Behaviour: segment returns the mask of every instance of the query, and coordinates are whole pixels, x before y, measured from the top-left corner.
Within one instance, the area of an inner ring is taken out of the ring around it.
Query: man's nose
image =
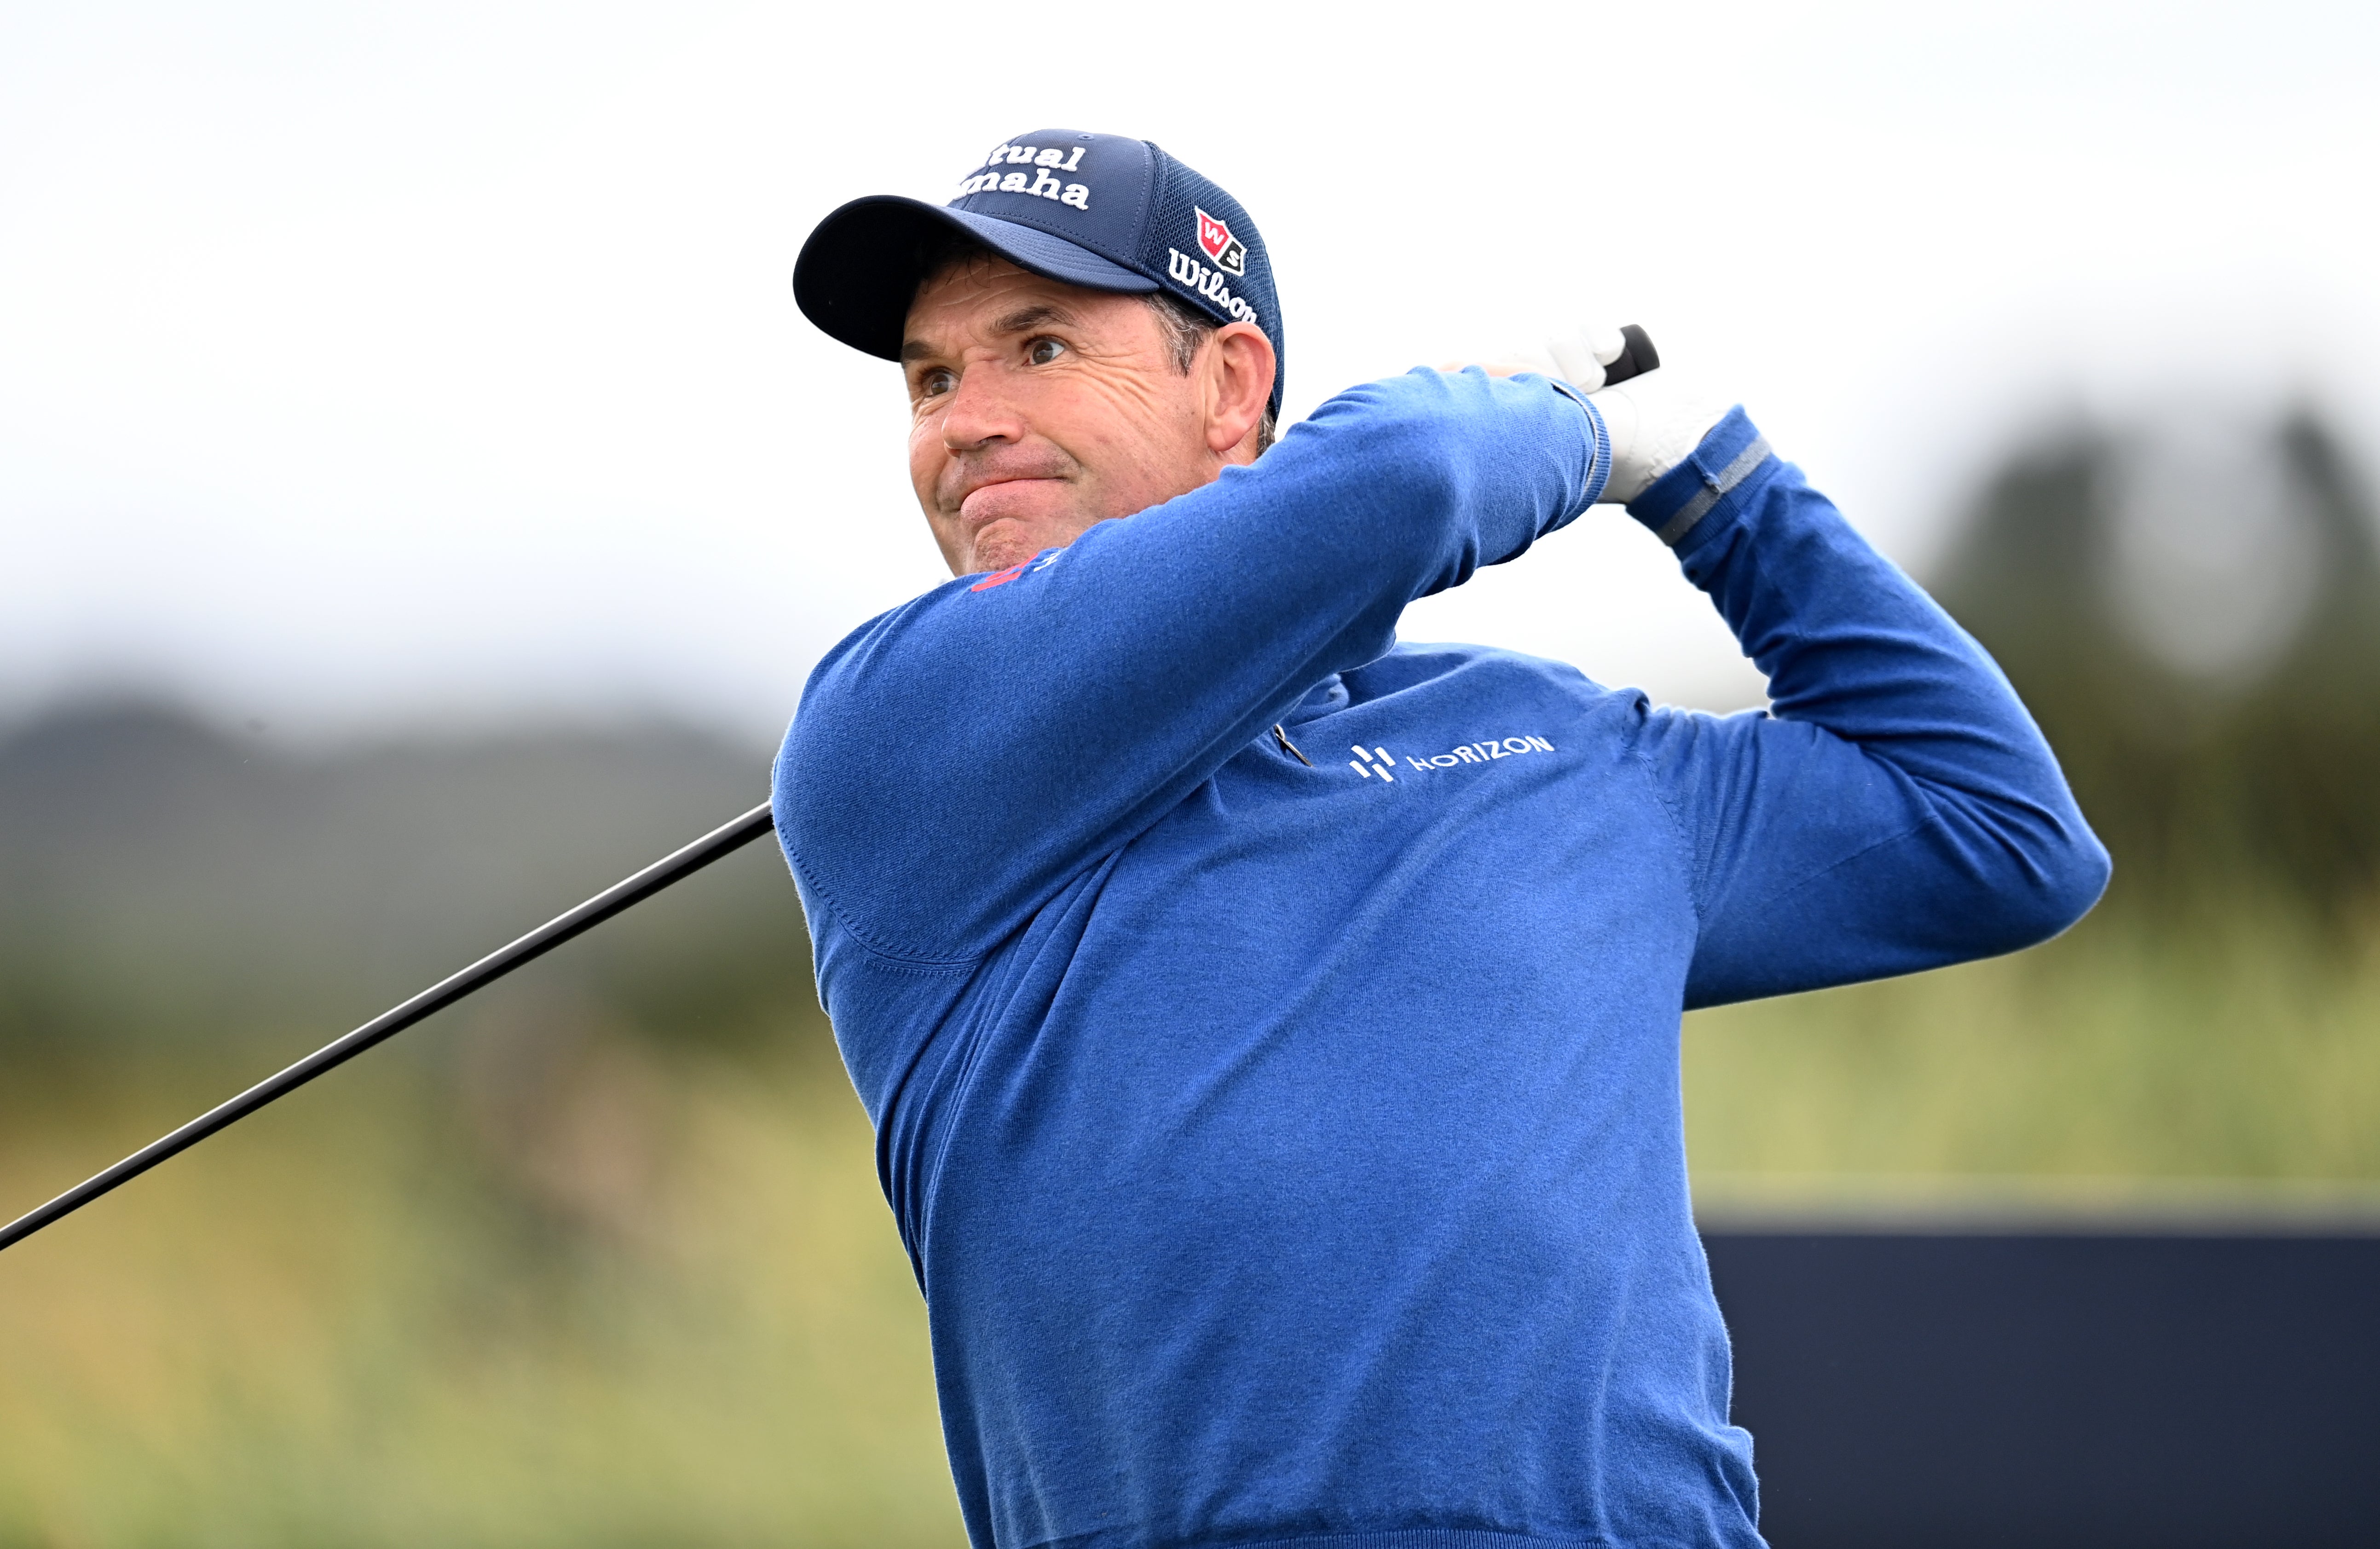
[[[996,365],[986,361],[962,372],[942,419],[942,438],[951,451],[970,450],[1002,439],[1012,443],[1022,438],[1023,425]]]

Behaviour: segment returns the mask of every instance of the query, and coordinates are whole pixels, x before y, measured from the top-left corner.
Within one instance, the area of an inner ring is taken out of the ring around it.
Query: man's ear
[[[1254,460],[1257,436],[1271,393],[1277,360],[1270,340],[1254,324],[1235,321],[1221,327],[1209,338],[1203,363],[1208,381],[1206,440],[1210,451],[1233,463]]]

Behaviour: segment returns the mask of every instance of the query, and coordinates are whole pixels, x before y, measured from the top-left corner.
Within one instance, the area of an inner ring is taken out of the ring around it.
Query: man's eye
[[[1060,341],[1047,336],[1035,339],[1027,346],[1026,358],[1030,364],[1038,366],[1051,363],[1064,352],[1066,347]]]
[[[918,381],[917,392],[920,397],[929,397],[942,395],[953,390],[956,384],[956,374],[945,369],[934,369],[922,373]]]

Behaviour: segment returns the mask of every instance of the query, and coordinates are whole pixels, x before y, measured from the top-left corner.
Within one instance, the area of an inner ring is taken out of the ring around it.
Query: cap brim
[[[953,232],[969,236],[1021,267],[1049,278],[1106,291],[1154,292],[1157,282],[1064,238],[1026,226],[894,195],[879,195],[854,201],[831,213],[811,234],[798,256],[793,277],[794,297],[806,317],[832,337],[881,360],[899,360],[906,317],[919,281],[944,237]]]

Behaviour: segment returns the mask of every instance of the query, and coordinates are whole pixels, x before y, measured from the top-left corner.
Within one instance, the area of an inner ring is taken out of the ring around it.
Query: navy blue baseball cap
[[[1264,242],[1245,209],[1220,187],[1147,140],[1052,128],[1003,141],[968,170],[947,205],[888,194],[857,199],[831,213],[808,238],[794,270],[793,291],[803,312],[826,334],[870,355],[898,361],[907,312],[925,273],[954,232],[969,237],[1030,273],[1090,288],[1143,294],[1165,289],[1218,321],[1252,322],[1269,337],[1278,360],[1269,407],[1279,414],[1286,351],[1279,303]]]

